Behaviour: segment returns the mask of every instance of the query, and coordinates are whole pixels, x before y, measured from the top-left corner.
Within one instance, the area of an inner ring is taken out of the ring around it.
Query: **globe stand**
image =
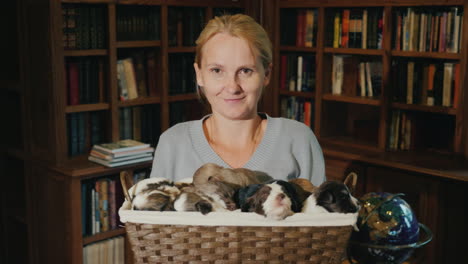
[[[415,249],[422,247],[431,241],[433,236],[428,227],[423,224],[419,223],[419,226],[423,233],[418,242],[405,245],[378,245],[353,241],[349,241],[347,249],[347,254],[349,263],[370,264],[400,264],[409,258]],[[358,262],[354,262],[353,257],[358,259]]]

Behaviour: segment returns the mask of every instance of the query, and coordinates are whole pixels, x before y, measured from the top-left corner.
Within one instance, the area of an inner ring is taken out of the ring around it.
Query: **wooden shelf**
[[[384,55],[384,50],[380,49],[367,49],[347,48],[335,48],[327,47],[323,49],[325,53],[334,54],[342,54],[361,55],[376,56],[380,56]]]
[[[323,151],[325,155],[346,159],[364,162],[377,165],[400,169],[423,174],[444,178],[460,181],[468,182],[468,163],[462,156],[456,155],[445,155],[434,153],[407,151],[390,152],[386,151],[366,151],[361,149],[357,149],[349,146],[338,146],[321,140]]]
[[[392,102],[394,103],[391,103],[391,107],[398,109],[425,112],[429,112],[442,114],[451,115],[456,115],[457,113],[457,109],[453,108],[446,107],[440,106],[428,106],[426,105],[408,104],[396,102]]]
[[[340,95],[328,94],[324,94],[322,98],[326,101],[332,101],[350,103],[357,104],[370,105],[375,106],[379,106],[381,105],[381,101],[377,99],[365,97],[352,96]]]
[[[357,1],[341,0],[325,1],[318,3],[313,1],[287,0],[280,0],[279,5],[280,8],[307,8],[330,7],[370,7],[401,6],[441,6],[462,5],[464,4],[463,0],[454,0],[446,1],[430,0],[422,2],[415,0],[379,0]]]
[[[304,98],[315,98],[315,92],[304,92],[292,91],[280,90],[279,93],[280,95],[287,96],[294,96]]]
[[[300,52],[315,53],[317,49],[314,47],[305,47],[287,46],[280,46],[280,51],[283,52]]]
[[[190,94],[186,94],[174,95],[170,95],[169,98],[169,102],[173,102],[184,101],[198,100],[198,95],[196,93],[192,93]]]
[[[64,56],[72,57],[91,56],[104,56],[108,55],[108,51],[104,49],[91,49],[87,50],[83,49],[85,50],[64,50]]]
[[[119,4],[127,4],[127,5],[131,4],[138,5],[142,4],[149,5],[161,5],[165,2],[167,1],[163,0],[127,0],[117,0],[116,2]]]
[[[67,106],[65,110],[66,113],[87,112],[92,111],[97,111],[108,110],[109,108],[109,104],[107,103],[97,103],[95,104],[85,104],[79,105]]]
[[[171,53],[194,53],[196,49],[195,47],[185,47],[182,46],[178,47],[168,47],[168,52]]]
[[[119,107],[126,107],[144,105],[153,104],[157,104],[161,103],[161,98],[159,97],[141,97],[134,99],[130,100],[120,101],[118,104]]]
[[[421,58],[426,58],[439,59],[458,60],[461,58],[461,54],[457,53],[448,53],[430,52],[426,52],[406,51],[401,51],[391,50],[391,55],[395,57],[400,57]]]
[[[130,169],[134,170],[138,169],[151,167],[153,161],[148,161],[132,164],[125,165],[117,167],[110,168],[87,160],[87,156],[83,156],[82,158],[69,161],[59,165],[52,167],[52,171],[53,170],[67,176],[72,177],[81,178],[79,179],[93,178],[99,176],[107,175],[116,174],[123,170]]]
[[[91,236],[83,237],[83,246],[96,242],[111,238],[125,234],[125,229],[123,228],[119,228],[114,230],[113,230],[96,234]]]
[[[117,1],[115,0],[61,0],[62,3],[88,3],[92,4],[103,3],[113,3]],[[121,1],[123,0],[119,0]]]
[[[320,139],[320,144],[329,145],[335,146],[334,145],[347,147],[355,149],[365,150],[372,151],[377,151],[379,150],[377,144],[377,142],[371,142],[362,140],[358,140],[349,136],[343,136],[323,137],[323,135]]]
[[[212,6],[221,7],[236,7],[240,8],[244,7],[244,4],[246,0],[240,0],[236,1],[230,0],[201,0],[195,1],[173,0],[166,0],[167,5],[170,6],[179,6],[200,7]]]
[[[119,48],[142,48],[149,47],[147,48],[154,47],[160,47],[161,45],[161,41],[159,40],[142,40],[140,41],[117,41],[116,43],[116,47]]]

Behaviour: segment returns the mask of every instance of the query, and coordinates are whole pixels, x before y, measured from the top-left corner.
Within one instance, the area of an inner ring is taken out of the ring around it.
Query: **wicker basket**
[[[280,221],[269,220],[254,213],[229,212],[225,213],[213,212],[206,216],[196,212],[163,212],[135,211],[129,210],[130,204],[127,200],[119,210],[121,221],[125,223],[126,232],[135,258],[135,263],[165,263],[169,262],[184,263],[341,263],[345,256],[346,248],[357,214],[327,214],[311,215],[299,213]]]

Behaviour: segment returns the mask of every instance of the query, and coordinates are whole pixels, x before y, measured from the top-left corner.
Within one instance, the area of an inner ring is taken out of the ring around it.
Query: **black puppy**
[[[321,184],[306,200],[304,204],[302,212],[307,213],[331,212],[342,213],[356,213],[359,209],[359,203],[357,199],[352,196],[347,186],[343,183],[335,181],[328,181]]]
[[[296,212],[300,212],[302,207],[302,203],[298,197],[295,189],[292,184],[281,180],[273,180],[262,184],[253,184],[238,190],[235,195],[235,202],[242,212],[255,212],[269,218],[277,220],[281,220],[291,215]]]

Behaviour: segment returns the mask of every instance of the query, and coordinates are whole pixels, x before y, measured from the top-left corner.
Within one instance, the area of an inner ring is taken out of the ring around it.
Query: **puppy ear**
[[[344,183],[349,190],[352,195],[354,193],[357,182],[357,174],[354,172],[350,172],[345,179],[343,183]]]
[[[335,203],[336,201],[335,197],[332,193],[331,191],[325,190],[320,193],[318,198],[317,200],[317,204],[321,205],[321,206]]]
[[[220,175],[214,174],[216,175],[209,176],[207,181],[210,182],[220,182],[222,181],[222,177],[218,176]]]
[[[245,201],[246,202],[242,204],[241,208],[241,212],[255,212],[256,206],[256,199],[254,197],[250,197]]]

